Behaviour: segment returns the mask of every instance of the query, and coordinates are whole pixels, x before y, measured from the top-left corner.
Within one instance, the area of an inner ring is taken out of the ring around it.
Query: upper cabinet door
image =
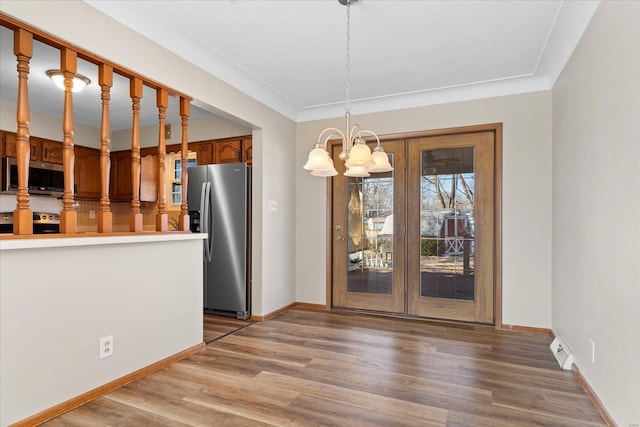
[[[75,191],[77,197],[87,199],[99,200],[101,196],[100,165],[100,151],[96,149],[80,146],[75,146],[74,151],[75,158],[74,167]]]
[[[158,198],[158,175],[159,173],[157,161],[157,157],[153,155],[148,155],[141,158],[141,170],[140,193],[140,200],[144,202],[155,202]]]
[[[62,164],[63,160],[62,149],[62,143],[57,141],[43,140],[42,145],[42,161],[51,163]]]
[[[197,157],[197,165],[203,165],[210,164],[214,163],[214,151],[212,142],[199,142],[196,149]]]
[[[235,139],[231,140],[223,141],[216,142],[215,147],[215,163],[237,163],[242,162],[242,139]]]
[[[250,136],[242,139],[242,162],[244,162],[250,165],[252,164],[252,137]]]
[[[6,142],[5,149],[5,153],[4,153],[6,157],[17,157],[17,134],[12,132],[6,132],[5,135]],[[42,140],[36,137],[32,137],[29,139],[30,147],[30,161],[42,161],[41,151],[42,145]]]

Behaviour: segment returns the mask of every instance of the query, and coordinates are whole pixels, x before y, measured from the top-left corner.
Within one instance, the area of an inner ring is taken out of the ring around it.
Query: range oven
[[[33,215],[33,230],[34,234],[43,234],[60,233],[60,219],[58,213],[53,213],[35,212]],[[0,233],[7,234],[13,233],[13,212],[0,212]]]

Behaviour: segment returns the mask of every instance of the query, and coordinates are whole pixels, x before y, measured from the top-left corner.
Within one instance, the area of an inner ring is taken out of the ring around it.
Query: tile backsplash
[[[46,196],[30,195],[30,209],[35,212],[59,213],[62,208],[61,200],[50,196]],[[0,212],[13,212],[16,208],[16,194],[0,194]]]

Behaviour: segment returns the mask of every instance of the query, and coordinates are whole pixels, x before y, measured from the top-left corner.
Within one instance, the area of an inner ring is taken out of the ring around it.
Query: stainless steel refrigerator
[[[251,237],[250,233],[251,225],[251,178],[250,167],[243,163],[195,166],[188,168],[188,184],[187,201],[190,218],[190,228],[192,232],[208,233],[208,238],[203,242],[204,284],[204,309],[221,314],[234,316],[240,319],[250,318],[250,303]]]

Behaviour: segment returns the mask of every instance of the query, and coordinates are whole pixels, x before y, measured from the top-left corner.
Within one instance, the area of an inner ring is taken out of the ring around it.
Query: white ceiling
[[[351,6],[351,93],[354,114],[511,93],[550,89],[567,61],[598,5],[599,1],[521,0],[478,1],[360,0]],[[90,5],[144,35],[296,121],[344,115],[345,98],[346,7],[333,0],[304,0],[130,1],[85,0]]]
[[[352,113],[356,114],[550,89],[569,58],[600,1],[525,0],[509,1],[360,0],[351,6],[351,85]],[[91,6],[140,33],[295,121],[344,116],[346,93],[346,8],[336,0],[222,0],[209,1],[128,0],[84,0]],[[44,110],[58,108],[62,94],[52,90],[38,99],[38,85],[52,85],[43,74],[46,69],[58,68],[57,50],[49,48],[50,54],[34,55],[29,83],[32,108]],[[74,95],[74,118],[83,124],[99,123],[99,87],[91,84],[87,91]],[[121,85],[123,108],[112,108],[112,112],[123,111],[123,117],[112,117],[113,130],[131,127],[128,83],[115,81],[114,92]],[[2,101],[16,98],[9,87],[15,79],[15,60],[2,62]],[[78,72],[97,80],[97,67],[81,60]],[[1,39],[2,57],[13,48],[3,32]],[[148,120],[157,121],[157,111],[150,104]],[[121,98],[114,94],[111,106]]]

